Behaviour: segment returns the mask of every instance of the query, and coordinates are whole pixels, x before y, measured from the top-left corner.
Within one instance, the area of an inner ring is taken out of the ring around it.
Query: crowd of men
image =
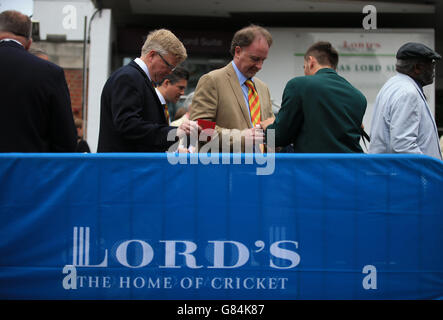
[[[166,152],[183,137],[198,136],[204,129],[199,121],[206,120],[215,125],[210,132],[211,140],[199,139],[198,148],[217,140],[218,146],[228,145],[231,151],[246,152],[248,144],[275,148],[253,149],[259,152],[289,151],[299,153],[363,153],[359,141],[365,133],[362,123],[367,105],[366,97],[336,71],[340,55],[329,42],[316,42],[308,49],[304,57],[304,76],[292,78],[285,86],[280,112],[274,117],[269,89],[255,74],[260,71],[272,45],[272,34],[262,26],[250,25],[236,32],[233,37],[230,50],[233,59],[226,66],[203,75],[198,81],[189,112],[179,122],[171,123],[167,103],[175,103],[184,92],[190,74],[179,66],[187,57],[186,47],[170,30],[160,29],[149,33],[138,58],[115,71],[106,82],[102,92],[98,152]],[[32,41],[31,22],[28,17],[16,11],[5,11],[0,14],[0,84],[2,100],[1,104],[4,115],[1,119],[0,152],[76,152],[79,143],[71,109],[69,92],[62,68],[29,52]],[[369,153],[404,153],[423,154],[442,160],[436,124],[422,89],[434,81],[435,62],[442,56],[421,43],[407,43],[398,49],[396,67],[398,74],[387,81],[377,96],[371,125]],[[240,142],[240,149],[234,148],[235,141]],[[190,152],[186,145],[179,152]]]

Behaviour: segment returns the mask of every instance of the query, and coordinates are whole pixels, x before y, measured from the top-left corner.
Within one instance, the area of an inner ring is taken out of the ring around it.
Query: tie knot
[[[245,81],[246,86],[247,86],[252,89],[256,89],[254,87],[254,85],[251,79],[249,79]]]

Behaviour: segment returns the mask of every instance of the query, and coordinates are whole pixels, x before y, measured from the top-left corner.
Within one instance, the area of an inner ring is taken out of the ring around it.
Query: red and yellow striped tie
[[[169,124],[169,115],[168,108],[167,104],[165,104],[163,105],[164,109],[164,112],[167,123]],[[158,86],[152,81],[151,81],[152,87],[153,85],[154,91]]]
[[[164,106],[164,111],[166,120],[169,124],[169,116],[168,107],[166,103]]]
[[[245,81],[245,83],[248,88],[248,99],[250,112],[251,116],[251,120],[253,127],[260,123],[260,103],[258,95],[253,83],[250,79],[249,79]]]

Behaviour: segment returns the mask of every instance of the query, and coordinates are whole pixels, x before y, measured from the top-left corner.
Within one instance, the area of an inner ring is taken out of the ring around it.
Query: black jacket
[[[56,65],[35,56],[26,51],[21,45],[13,41],[0,41],[0,108],[2,116],[0,118],[0,152],[75,152],[77,141],[77,134],[73,118],[69,93],[63,69]]]
[[[168,126],[161,103],[149,79],[142,69],[133,60],[127,65],[122,67],[115,71],[107,81],[102,91],[101,102],[100,128],[98,146],[98,152],[163,152],[168,150],[169,146],[176,141],[175,137],[172,141],[167,141],[167,136],[170,130],[176,128]]]

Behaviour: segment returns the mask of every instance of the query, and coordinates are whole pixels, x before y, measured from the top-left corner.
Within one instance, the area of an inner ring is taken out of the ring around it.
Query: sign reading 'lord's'
[[[243,161],[205,162],[188,160],[171,164],[166,154],[2,154],[0,160],[0,299],[118,299],[225,300],[362,299],[437,299],[442,297],[443,287],[443,210],[439,202],[443,189],[443,167],[442,162],[425,156],[391,155],[293,155],[275,154],[274,170],[265,176],[257,173],[260,164],[248,159],[252,154],[241,155]]]

